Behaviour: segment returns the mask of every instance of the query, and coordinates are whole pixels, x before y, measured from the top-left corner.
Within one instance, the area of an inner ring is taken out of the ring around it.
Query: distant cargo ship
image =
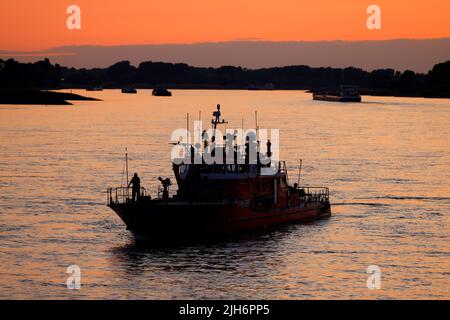
[[[356,86],[341,86],[339,90],[334,91],[330,91],[322,90],[313,92],[313,99],[316,100],[326,101],[343,102],[361,102],[361,97]]]
[[[271,160],[270,139],[267,143],[267,151],[264,156],[269,157],[269,163],[263,164],[260,160],[262,155],[257,148],[257,163],[249,162],[249,156],[260,142],[247,140],[246,146],[238,146],[234,139],[235,160],[238,156],[237,149],[246,150],[243,163],[227,163],[224,155],[223,164],[208,164],[203,150],[201,164],[190,164],[176,161],[171,165],[179,188],[174,196],[169,196],[170,179],[159,178],[161,184],[157,198],[151,198],[140,185],[140,180],[137,175],[133,179],[138,182],[138,187],[131,192],[131,188],[127,187],[109,188],[107,192],[107,205],[120,217],[137,240],[146,239],[167,239],[206,238],[245,232],[258,229],[265,229],[275,226],[317,219],[331,215],[328,187],[300,187],[297,183],[289,185],[287,169],[284,162]],[[213,114],[212,129],[216,132],[217,125],[226,123],[221,117],[220,106]],[[274,167],[276,169],[268,175],[263,173],[265,168]],[[211,142],[215,141],[215,134],[211,138]],[[215,149],[226,148],[222,146]]]

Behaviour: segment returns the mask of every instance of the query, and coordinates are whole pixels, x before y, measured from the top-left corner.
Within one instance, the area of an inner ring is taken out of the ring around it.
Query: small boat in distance
[[[340,86],[340,90],[332,91],[321,90],[313,92],[313,100],[329,101],[340,102],[361,102],[361,97],[356,86],[351,86],[345,85],[347,86]]]
[[[87,87],[86,90],[87,91],[103,91],[103,87],[101,86],[89,86],[91,87]]]
[[[138,91],[134,88],[126,87],[124,88],[122,88],[121,91],[122,93],[131,94],[136,94],[137,92]]]
[[[160,87],[153,89],[152,94],[154,96],[172,96],[172,93],[166,89],[161,87]]]

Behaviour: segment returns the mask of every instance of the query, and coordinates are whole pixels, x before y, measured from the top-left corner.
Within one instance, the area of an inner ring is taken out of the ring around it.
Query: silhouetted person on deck
[[[157,178],[161,181],[163,188],[163,200],[166,204],[169,198],[169,188],[172,184],[169,178],[164,179],[161,177]]]
[[[138,173],[134,173],[134,175],[130,182],[129,182],[128,186],[129,188],[131,184],[132,186],[132,201],[136,202],[138,200],[140,193],[140,179],[137,174]]]

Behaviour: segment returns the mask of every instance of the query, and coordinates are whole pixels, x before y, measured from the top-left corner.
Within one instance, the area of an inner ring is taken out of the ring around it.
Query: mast
[[[256,109],[255,111],[255,121],[256,137],[257,149],[257,153],[259,153],[259,149],[260,145],[259,137],[258,120],[258,115]]]
[[[300,186],[301,168],[302,170],[302,159],[300,159],[299,169],[298,178],[297,186],[299,187]]]
[[[213,117],[214,117],[211,121],[213,132],[212,141],[216,141],[215,140],[217,125],[220,124],[224,124],[229,123],[224,120],[225,119],[220,120],[221,115],[220,108],[220,104],[218,104],[217,107],[217,111],[213,112]]]
[[[190,152],[189,145],[188,140],[189,142],[188,136],[189,138],[189,113],[187,113],[186,124],[186,140],[185,142],[186,150],[185,152],[186,158],[187,160]]]
[[[201,142],[202,140],[203,142],[203,136],[201,130],[202,125],[198,125],[198,136]],[[201,122],[201,110],[199,110],[198,115],[198,120],[200,124]],[[201,155],[202,152],[202,148],[203,144],[201,143],[200,142],[200,147],[198,151],[199,151]]]
[[[127,181],[127,185],[128,187],[129,180],[129,176],[128,163],[128,159],[127,146],[125,149],[126,153],[125,155],[126,165],[126,173]]]

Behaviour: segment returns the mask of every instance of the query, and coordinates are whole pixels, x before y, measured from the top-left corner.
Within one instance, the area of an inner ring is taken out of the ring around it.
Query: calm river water
[[[364,97],[362,104],[343,104],[312,101],[311,95],[300,91],[175,91],[172,98],[152,97],[150,90],[139,90],[138,95],[126,95],[117,90],[90,92],[73,90],[81,94],[101,98],[102,102],[75,102],[73,106],[0,106],[0,298],[49,299],[179,299],[237,299],[277,299],[360,298],[379,299],[450,298],[450,100],[436,100],[384,97]],[[121,185],[126,146],[130,157],[130,171],[140,173],[143,186],[155,193],[160,175],[172,177],[170,161],[170,135],[173,129],[185,127],[187,112],[195,119],[201,109],[204,121],[209,121],[217,103],[222,104],[222,113],[230,128],[249,127],[254,127],[254,111],[258,109],[259,127],[280,129],[281,156],[289,166],[291,182],[297,179],[298,159],[303,159],[302,185],[330,186],[333,216],[326,220],[284,227],[271,232],[209,243],[147,248],[136,247],[120,219],[106,207],[106,187]],[[81,290],[66,289],[66,268],[73,263],[81,267]],[[367,267],[375,264],[381,269],[381,290],[369,290],[366,285]]]

